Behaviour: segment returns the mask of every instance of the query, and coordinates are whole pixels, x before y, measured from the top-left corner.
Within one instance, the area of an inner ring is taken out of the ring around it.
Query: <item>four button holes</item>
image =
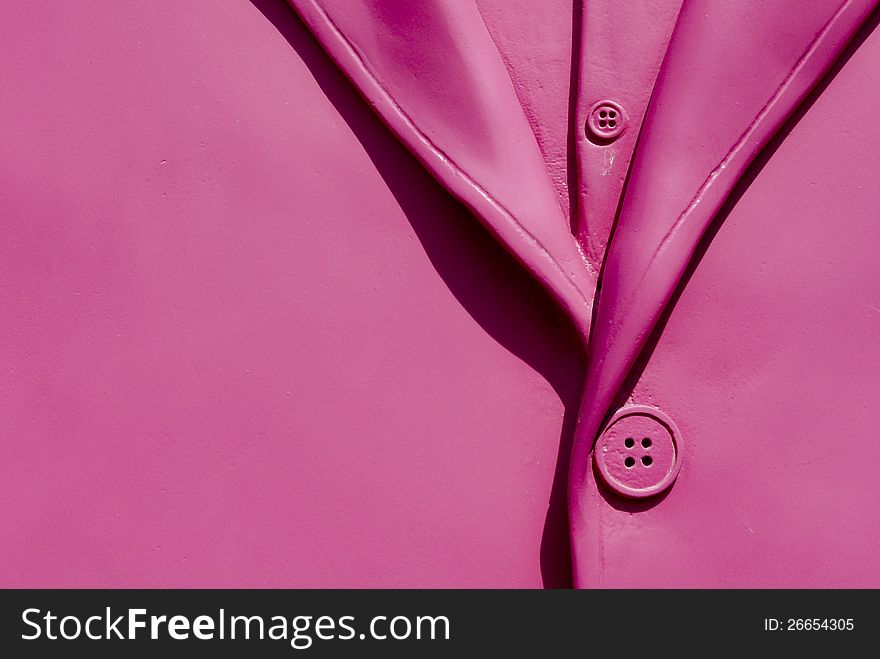
[[[614,109],[608,108],[610,109],[600,109],[598,123],[599,127],[603,128],[607,127],[612,129],[616,127],[618,119],[617,113]]]
[[[650,467],[654,461],[650,454],[644,453],[640,458],[640,462],[646,467]],[[647,451],[651,448],[652,440],[648,437],[643,437],[640,443],[642,448]],[[624,459],[624,465],[628,468],[634,467],[636,463],[636,460],[631,454]],[[631,437],[627,437],[624,441],[624,446],[628,449],[633,449],[636,444],[635,439]]]
[[[587,123],[588,132],[603,142],[613,140],[623,132],[626,120],[622,107],[614,101],[608,100],[601,100],[591,108]]]

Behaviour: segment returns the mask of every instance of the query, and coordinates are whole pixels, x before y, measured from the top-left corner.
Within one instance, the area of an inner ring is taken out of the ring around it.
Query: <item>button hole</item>
[[[634,439],[630,437],[625,439],[624,443],[627,448],[631,448],[633,447],[635,443]]]
[[[651,447],[652,443],[651,439],[646,437],[641,440],[641,442],[642,446],[647,449]]]
[[[641,458],[641,460],[644,466],[646,466],[646,467],[651,465],[653,461],[651,457],[646,455]]]
[[[627,468],[631,468],[633,467],[635,463],[635,459],[631,457],[627,457],[624,462],[624,463]]]

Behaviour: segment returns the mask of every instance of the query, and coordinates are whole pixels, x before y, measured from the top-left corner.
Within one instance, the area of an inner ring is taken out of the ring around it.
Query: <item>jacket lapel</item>
[[[587,537],[595,537],[585,487],[591,447],[616,394],[681,279],[707,227],[749,164],[827,71],[876,5],[876,0],[832,0],[729,3],[710,0],[685,0],[653,93],[631,169],[628,185],[605,262],[601,287],[591,339],[587,379],[571,465],[569,489],[574,549],[583,556],[589,551]]]
[[[595,282],[569,229],[534,136],[516,96],[507,71],[474,3],[437,0],[288,0],[316,37],[397,137],[449,191],[467,205],[491,231],[556,297],[586,337]]]

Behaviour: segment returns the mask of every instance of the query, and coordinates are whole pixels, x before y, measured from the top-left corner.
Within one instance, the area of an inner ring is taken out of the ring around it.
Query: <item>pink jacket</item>
[[[837,0],[721,3],[708,0],[562,3],[519,0],[256,0],[203,7],[163,0],[129,9],[107,0],[75,6],[20,3],[9,12],[0,78],[0,176],[4,205],[0,404],[0,526],[10,531],[0,547],[0,586],[274,586],[879,587],[880,403],[879,123],[880,43],[874,0]]]

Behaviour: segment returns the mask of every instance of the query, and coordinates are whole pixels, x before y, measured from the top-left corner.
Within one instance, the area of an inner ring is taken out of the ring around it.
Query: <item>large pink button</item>
[[[610,488],[623,496],[634,498],[643,498],[658,494],[671,486],[678,474],[683,456],[682,438],[675,425],[669,417],[656,408],[638,405],[622,408],[614,415],[599,438],[594,450],[594,460],[599,473]]]

